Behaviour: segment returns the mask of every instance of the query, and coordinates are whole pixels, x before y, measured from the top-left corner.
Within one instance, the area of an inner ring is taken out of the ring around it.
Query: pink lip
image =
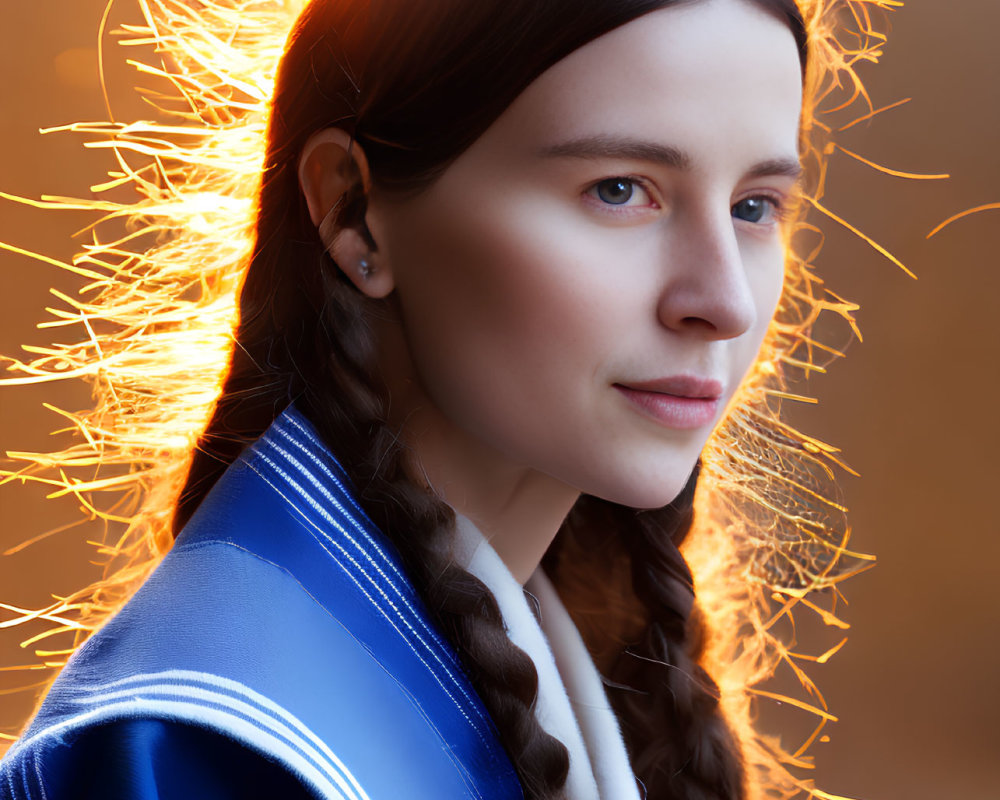
[[[615,383],[614,387],[642,412],[666,427],[681,430],[695,429],[714,422],[717,416],[724,388],[719,381],[691,376],[673,376],[652,381],[634,382],[627,384]]]

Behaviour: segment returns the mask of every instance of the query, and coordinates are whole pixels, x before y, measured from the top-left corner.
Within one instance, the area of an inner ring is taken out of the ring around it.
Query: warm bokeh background
[[[913,96],[912,102],[845,133],[839,141],[848,148],[896,169],[953,174],[948,182],[911,182],[880,175],[843,156],[834,160],[828,205],[882,241],[920,276],[916,282],[851,237],[832,230],[821,264],[830,287],[863,305],[859,316],[865,340],[808,387],[822,404],[797,410],[794,419],[810,433],[841,446],[863,478],[842,480],[858,548],[879,554],[879,567],[846,585],[852,634],[848,647],[816,672],[833,710],[843,720],[830,728],[832,743],[816,745],[821,787],[865,800],[1000,799],[1000,640],[1000,528],[994,506],[1000,438],[996,399],[1000,383],[997,301],[1000,296],[1000,210],[961,221],[928,242],[924,236],[936,223],[964,208],[1000,200],[1000,4],[993,0],[914,0],[892,16],[893,32],[881,66],[861,69],[877,106]],[[73,135],[38,136],[38,127],[105,117],[97,79],[96,30],[106,0],[5,1],[0,14],[0,190],[28,197],[51,194],[79,197],[107,169],[106,155],[83,152]],[[0,600],[40,605],[49,591],[65,591],[93,575],[88,548],[72,531],[0,560]],[[34,330],[53,284],[71,292],[75,283],[53,267],[0,252],[0,352],[15,353],[21,343],[45,344],[51,334]],[[87,404],[87,387],[69,384],[0,390],[0,450],[46,449],[59,419],[41,408],[43,400],[73,409]],[[80,247],[69,236],[88,221],[84,215],[43,213],[0,200],[0,240],[67,259]],[[0,486],[0,550],[76,518],[75,502],[44,501],[40,490]],[[127,114],[137,103],[126,95],[127,75],[116,55],[108,71],[116,108]],[[26,663],[15,635],[0,633],[0,665]],[[0,728],[9,725],[26,706],[17,696],[0,694]],[[23,679],[0,672],[1,689]]]

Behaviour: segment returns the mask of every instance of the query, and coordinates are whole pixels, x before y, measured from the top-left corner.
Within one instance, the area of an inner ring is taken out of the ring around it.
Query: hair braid
[[[640,512],[587,496],[578,501],[546,562],[570,613],[608,682],[609,696],[619,718],[635,772],[651,800],[740,800],[745,796],[743,764],[736,741],[719,709],[717,686],[698,662],[707,632],[696,604],[692,575],[679,549],[690,528],[693,516],[692,503],[696,478],[694,474],[682,494],[667,508]]]
[[[349,285],[328,261],[326,270],[328,303],[324,306],[321,327],[336,333],[330,339],[341,342],[338,348],[327,342],[328,364],[313,396],[323,402],[306,402],[306,411],[339,455],[346,449],[355,457],[344,461],[364,508],[399,551],[407,572],[443,633],[456,647],[470,680],[488,709],[521,780],[526,798],[559,798],[569,769],[567,749],[539,725],[533,711],[538,685],[537,671],[530,657],[509,640],[497,601],[485,584],[453,561],[454,513],[448,505],[413,480],[409,451],[397,432],[385,422],[386,401],[377,373],[375,350],[364,312],[357,307],[372,304]],[[352,319],[354,331],[342,331],[346,319]],[[353,306],[353,313],[345,314],[345,306]]]
[[[648,513],[637,515],[634,536],[629,538],[635,591],[650,612],[651,622],[638,646],[627,649],[622,659],[638,660],[646,674],[640,686],[650,693],[640,701],[635,694],[621,693],[619,700],[620,713],[626,722],[626,736],[633,748],[635,768],[644,778],[650,798],[684,798],[688,800],[738,800],[744,796],[744,773],[738,745],[719,709],[719,688],[699,663],[706,632],[703,618],[696,605],[692,575],[678,547],[691,525],[690,505],[682,514]],[[644,716],[637,707],[639,703],[649,709]],[[657,715],[667,724],[654,724]]]

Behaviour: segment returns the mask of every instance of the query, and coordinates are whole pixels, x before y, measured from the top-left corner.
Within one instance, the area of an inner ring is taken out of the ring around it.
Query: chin
[[[592,488],[584,491],[609,502],[639,510],[657,509],[669,505],[681,494],[687,484],[696,465],[692,464],[690,468],[685,471],[672,472],[668,475],[658,474],[654,472],[639,476],[632,474],[632,480]]]
[[[605,480],[600,492],[589,491],[608,501],[639,510],[656,509],[669,505],[684,491],[699,463],[704,443],[701,439],[678,446],[674,444],[664,446],[655,444],[651,447],[646,442],[629,448],[622,454],[626,458],[622,463],[606,462],[607,472],[602,476]]]

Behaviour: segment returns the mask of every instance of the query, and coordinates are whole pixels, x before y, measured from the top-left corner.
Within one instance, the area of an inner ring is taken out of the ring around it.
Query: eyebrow
[[[754,165],[746,173],[746,178],[771,177],[769,176],[787,177],[797,180],[801,177],[803,171],[799,159],[785,158],[777,158],[761,161]]]
[[[693,162],[690,156],[674,146],[624,137],[605,135],[581,137],[541,148],[539,155],[546,158],[619,159],[645,161],[688,172],[692,167]],[[747,178],[770,176],[789,177],[796,180],[801,176],[802,168],[797,158],[774,158],[761,161],[753,165],[746,173]]]

